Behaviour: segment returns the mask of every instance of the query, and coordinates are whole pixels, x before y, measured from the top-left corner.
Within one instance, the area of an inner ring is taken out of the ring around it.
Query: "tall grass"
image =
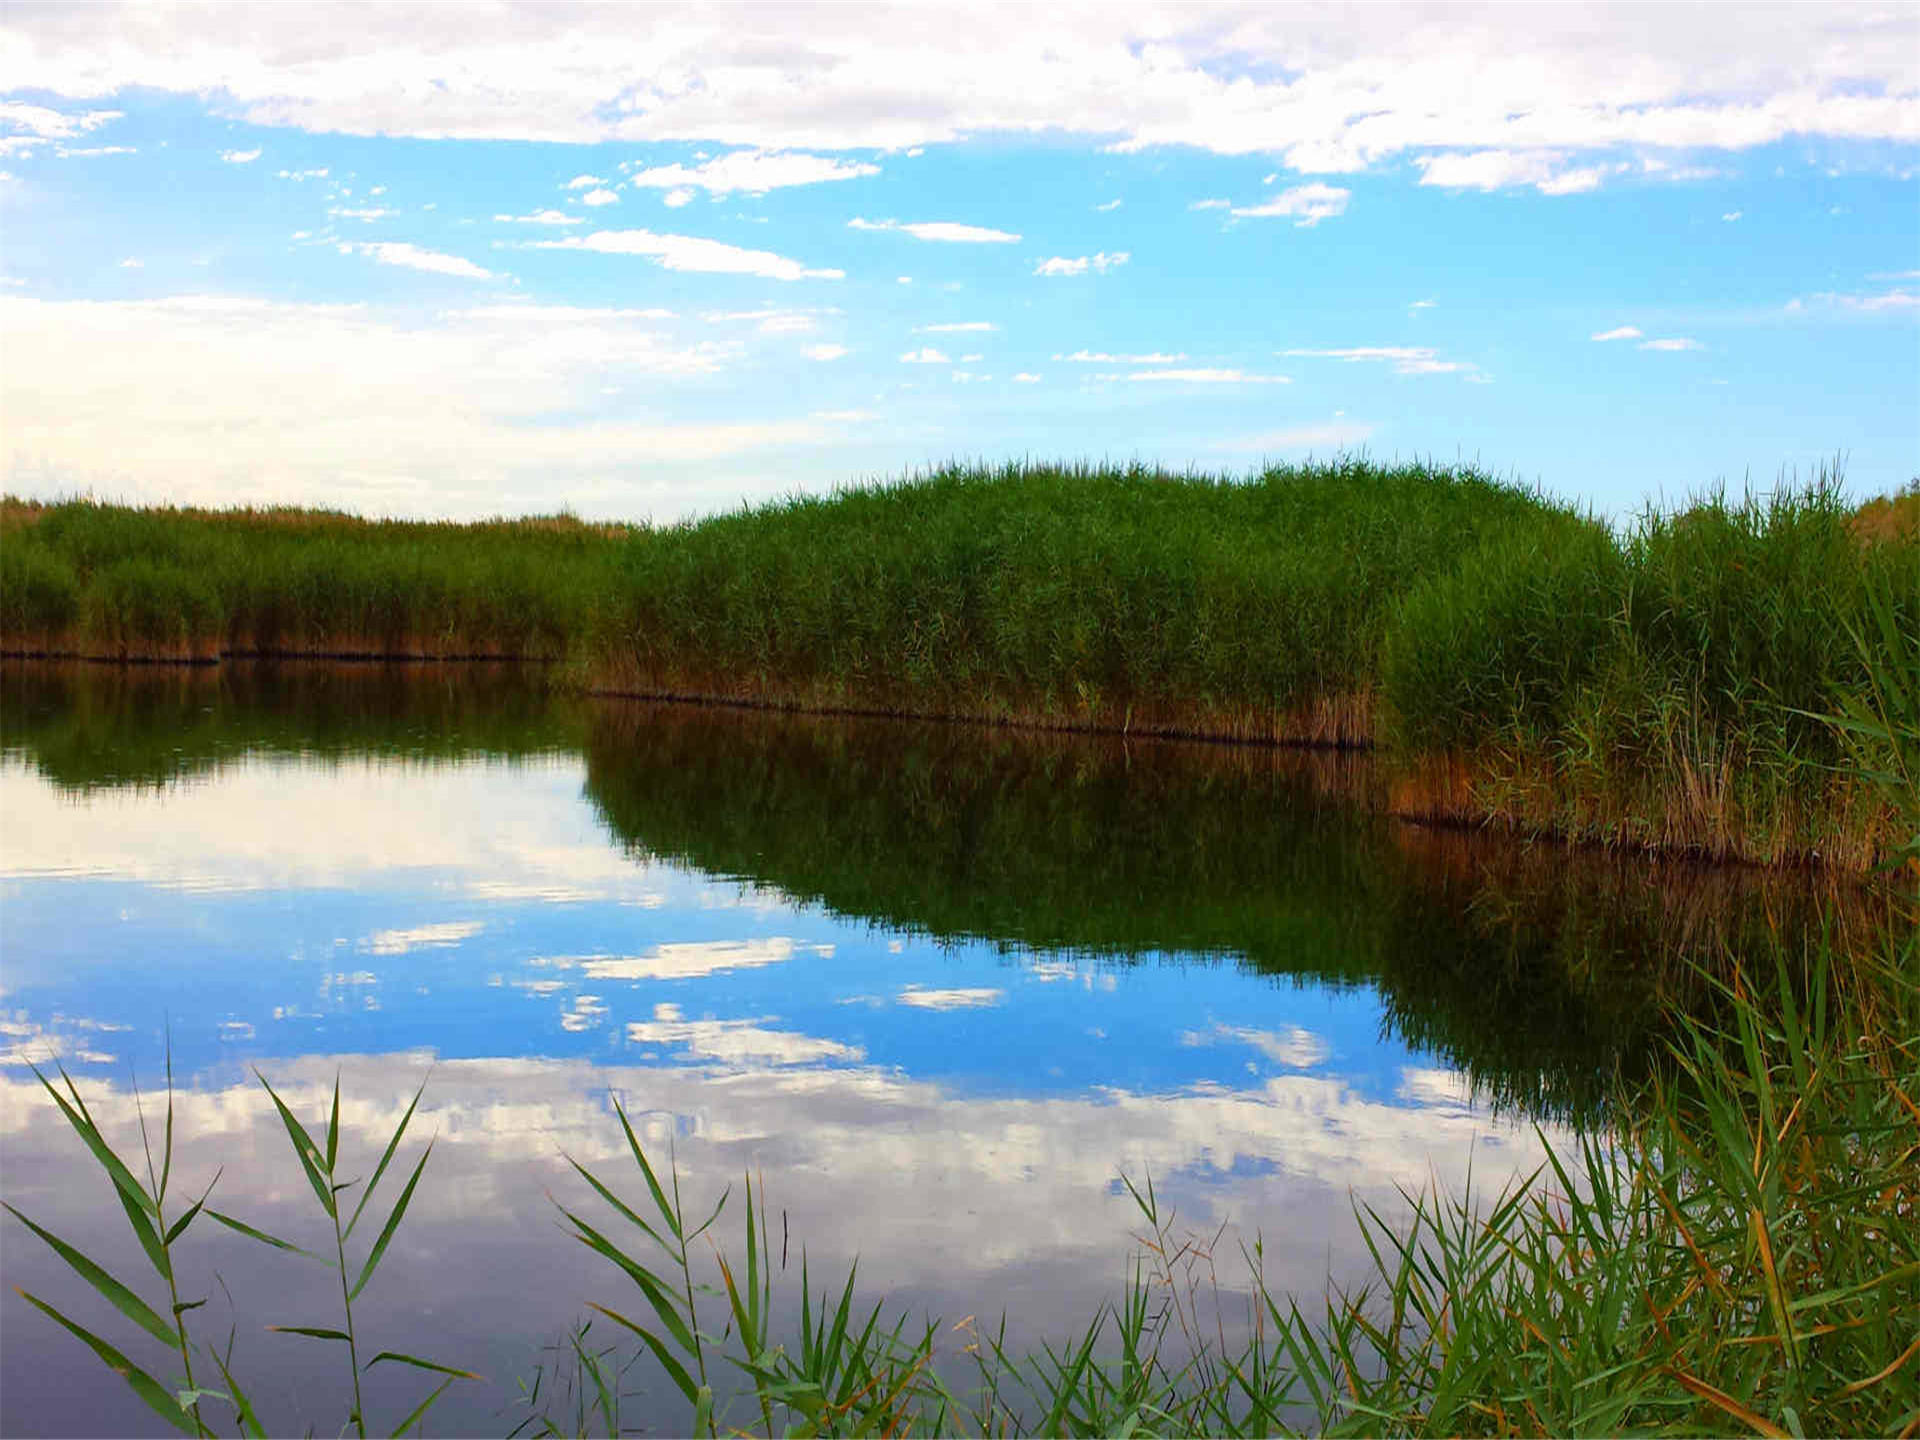
[[[1822,718],[1836,709],[1855,715],[1911,663],[1913,636],[1920,633],[1920,491],[1904,527],[1894,519],[1863,526],[1827,474],[1809,486],[1736,502],[1717,495],[1680,512],[1645,514],[1620,543],[1579,530],[1543,531],[1489,548],[1446,575],[1423,580],[1400,601],[1384,642],[1380,683],[1389,737],[1411,776],[1400,803],[1414,811],[1506,820],[1526,828],[1759,861],[1820,858],[1863,869],[1902,840],[1887,802],[1848,761],[1846,737]]]
[[[0,650],[124,659],[212,659],[229,654],[471,656],[558,659],[589,625],[613,555],[632,535],[628,527],[587,525],[565,516],[478,524],[371,522],[331,512],[291,510],[138,510],[83,501],[44,506],[0,501]]]
[[[1767,862],[1820,860],[1862,870],[1905,841],[1883,799],[1838,767],[1845,747],[1814,715],[1869,704],[1867,661],[1920,633],[1920,490],[1851,511],[1831,473],[1763,499],[1714,496],[1677,512],[1649,512],[1626,533],[1473,470],[1343,460],[1228,480],[1151,471],[1026,465],[949,469],[907,481],[791,500],[663,529],[589,526],[567,518],[468,525],[377,523],[306,511],[136,511],[81,502],[47,507],[0,501],[0,651],[172,660],[245,654],[495,656],[563,661],[569,684],[603,692],[995,720],[1068,728],[1346,745],[1387,742],[1404,769],[1396,803],[1404,813]]]

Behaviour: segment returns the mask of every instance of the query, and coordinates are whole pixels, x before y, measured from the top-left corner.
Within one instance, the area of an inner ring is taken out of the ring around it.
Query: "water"
[[[177,1095],[176,1195],[196,1195],[223,1165],[214,1205],[302,1245],[322,1242],[313,1203],[254,1067],[313,1123],[341,1077],[343,1149],[372,1165],[416,1085],[428,1083],[405,1159],[437,1136],[426,1180],[357,1317],[364,1345],[430,1354],[488,1377],[453,1389],[431,1423],[457,1433],[512,1429],[514,1386],[594,1300],[626,1306],[634,1291],[556,1228],[554,1202],[597,1209],[567,1154],[638,1193],[611,1108],[619,1096],[658,1155],[672,1148],[696,1204],[752,1172],[794,1284],[804,1246],[817,1283],[859,1259],[862,1293],[949,1318],[1006,1314],[1015,1343],[1066,1335],[1120,1288],[1136,1216],[1119,1176],[1146,1177],[1218,1246],[1223,1284],[1243,1275],[1235,1240],[1263,1237],[1268,1283],[1312,1295],[1363,1268],[1354,1204],[1395,1210],[1400,1186],[1500,1187],[1539,1163],[1541,1139],[1596,1120],[1609,1076],[1650,1063],[1653,995],[1687,982],[1686,957],[1810,902],[1784,880],[1592,858],[1399,826],[1361,802],[1378,782],[1362,761],[1315,755],[554,699],[511,671],[311,667],[176,671],[5,670],[0,788],[0,1151],[5,1199],[138,1284],[145,1265],[109,1190],[24,1063],[60,1057],[124,1153],[137,1152],[135,1082],[153,1119],[170,1036]],[[236,1333],[235,1364],[272,1426],[332,1430],[345,1418],[337,1346],[262,1331],[263,1324],[338,1324],[332,1273],[200,1223],[188,1238],[185,1289],[201,1336]],[[11,1288],[42,1294],[171,1379],[166,1360],[11,1219],[0,1225],[0,1431],[79,1434],[152,1429],[153,1414]],[[392,1424],[425,1389],[390,1365],[366,1394],[373,1422]],[[637,1370],[630,1419],[673,1429],[664,1381]]]

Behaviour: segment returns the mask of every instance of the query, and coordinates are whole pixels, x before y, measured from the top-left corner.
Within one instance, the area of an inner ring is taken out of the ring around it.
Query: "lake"
[[[1540,1163],[1542,1139],[1603,1122],[1608,1080],[1653,1063],[1656,997],[1695,982],[1687,962],[1755,926],[1808,924],[1819,899],[1796,877],[1587,854],[1393,822],[1365,757],[558,697],[508,668],[224,665],[204,669],[10,666],[0,671],[0,1160],[5,1199],[151,1294],[150,1275],[108,1185],[26,1066],[59,1058],[123,1154],[138,1151],[134,1088],[156,1120],[171,1043],[178,1139],[173,1193],[196,1195],[221,1170],[215,1205],[298,1244],[319,1245],[323,1226],[255,1067],[314,1125],[340,1077],[342,1149],[374,1161],[417,1086],[427,1086],[401,1159],[437,1142],[410,1214],[357,1310],[362,1340],[472,1367],[487,1379],[453,1387],[429,1428],[504,1433],[525,1417],[514,1390],[593,1301],[625,1306],[633,1289],[560,1230],[554,1202],[595,1208],[568,1155],[636,1195],[613,1098],[698,1202],[752,1174],[792,1291],[804,1249],[817,1287],[858,1259],[862,1294],[946,1319],[1007,1317],[1011,1343],[1065,1337],[1121,1289],[1138,1216],[1121,1177],[1146,1180],[1215,1246],[1223,1286],[1244,1275],[1238,1244],[1261,1238],[1268,1283],[1312,1297],[1365,1265],[1354,1206],[1397,1213],[1401,1187],[1501,1188]],[[338,1281],[327,1271],[203,1223],[182,1244],[198,1335],[235,1338],[234,1361],[270,1426],[332,1431],[346,1415],[335,1347],[262,1327],[337,1324]],[[0,1315],[0,1431],[65,1435],[152,1430],[157,1417],[11,1287],[46,1296],[170,1379],[164,1357],[10,1219]],[[671,1429],[681,1412],[658,1373],[635,1369],[631,1421]],[[390,1424],[425,1391],[398,1366],[374,1372],[366,1403]],[[733,1208],[718,1230],[740,1249]]]

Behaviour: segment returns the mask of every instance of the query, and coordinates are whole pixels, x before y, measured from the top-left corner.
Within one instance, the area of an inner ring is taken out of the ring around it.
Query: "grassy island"
[[[1345,460],[1226,480],[1132,468],[955,468],[908,481],[792,500],[671,527],[589,525],[568,517],[470,524],[380,522],[305,510],[190,511],[0,501],[0,652],[120,660],[212,661],[231,656],[512,659],[550,663],[557,682],[588,691],[1247,741],[1380,747],[1395,775],[1390,802],[1399,813],[1774,863],[1816,858],[1858,869],[1903,841],[1882,798],[1835,767],[1900,765],[1898,738],[1853,756],[1824,715],[1882,716],[1915,698],[1871,678],[1920,673],[1920,489],[1855,510],[1827,478],[1763,501],[1707,500],[1618,530],[1531,490],[1471,470]]]

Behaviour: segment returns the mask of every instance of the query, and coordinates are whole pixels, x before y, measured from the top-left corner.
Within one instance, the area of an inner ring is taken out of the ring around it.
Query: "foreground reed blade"
[[[393,1434],[403,1434],[418,1427],[455,1379],[479,1381],[477,1373],[396,1350],[382,1350],[362,1364],[353,1303],[371,1280],[407,1213],[434,1146],[431,1140],[423,1150],[378,1235],[356,1268],[348,1262],[347,1243],[398,1150],[426,1087],[425,1079],[414,1093],[372,1173],[363,1186],[357,1177],[340,1179],[341,1092],[336,1074],[323,1140],[317,1142],[263,1074],[254,1073],[273,1104],[316,1201],[330,1222],[335,1251],[331,1260],[220,1213],[214,1217],[231,1228],[274,1249],[313,1259],[338,1271],[341,1296],[342,1326],[285,1323],[267,1326],[272,1331],[345,1345],[352,1402],[345,1422],[364,1440],[368,1425],[361,1384],[364,1372],[388,1362],[446,1377],[398,1424]],[[360,1198],[342,1224],[342,1196],[360,1185]]]
[[[167,1292],[164,1314],[91,1258],[7,1203],[3,1207],[59,1256],[73,1272],[180,1363],[180,1383],[169,1388],[111,1344],[41,1298],[21,1290],[16,1292],[86,1345],[111,1370],[123,1377],[144,1403],[172,1427],[186,1434],[212,1434],[201,1407],[206,1399],[232,1404],[238,1419],[245,1403],[229,1393],[196,1385],[193,1360],[196,1349],[187,1319],[206,1299],[181,1300],[174,1248],[203,1210],[220,1176],[217,1172],[198,1199],[169,1224],[166,1209],[167,1188],[172,1176],[174,1131],[173,1079],[170,1042],[166,1062],[166,1107],[159,1169],[156,1173],[144,1109],[134,1091],[147,1180],[144,1185],[108,1143],[70,1075],[56,1063],[65,1096],[36,1064],[28,1066],[80,1140],[101,1166],[144,1253]]]

